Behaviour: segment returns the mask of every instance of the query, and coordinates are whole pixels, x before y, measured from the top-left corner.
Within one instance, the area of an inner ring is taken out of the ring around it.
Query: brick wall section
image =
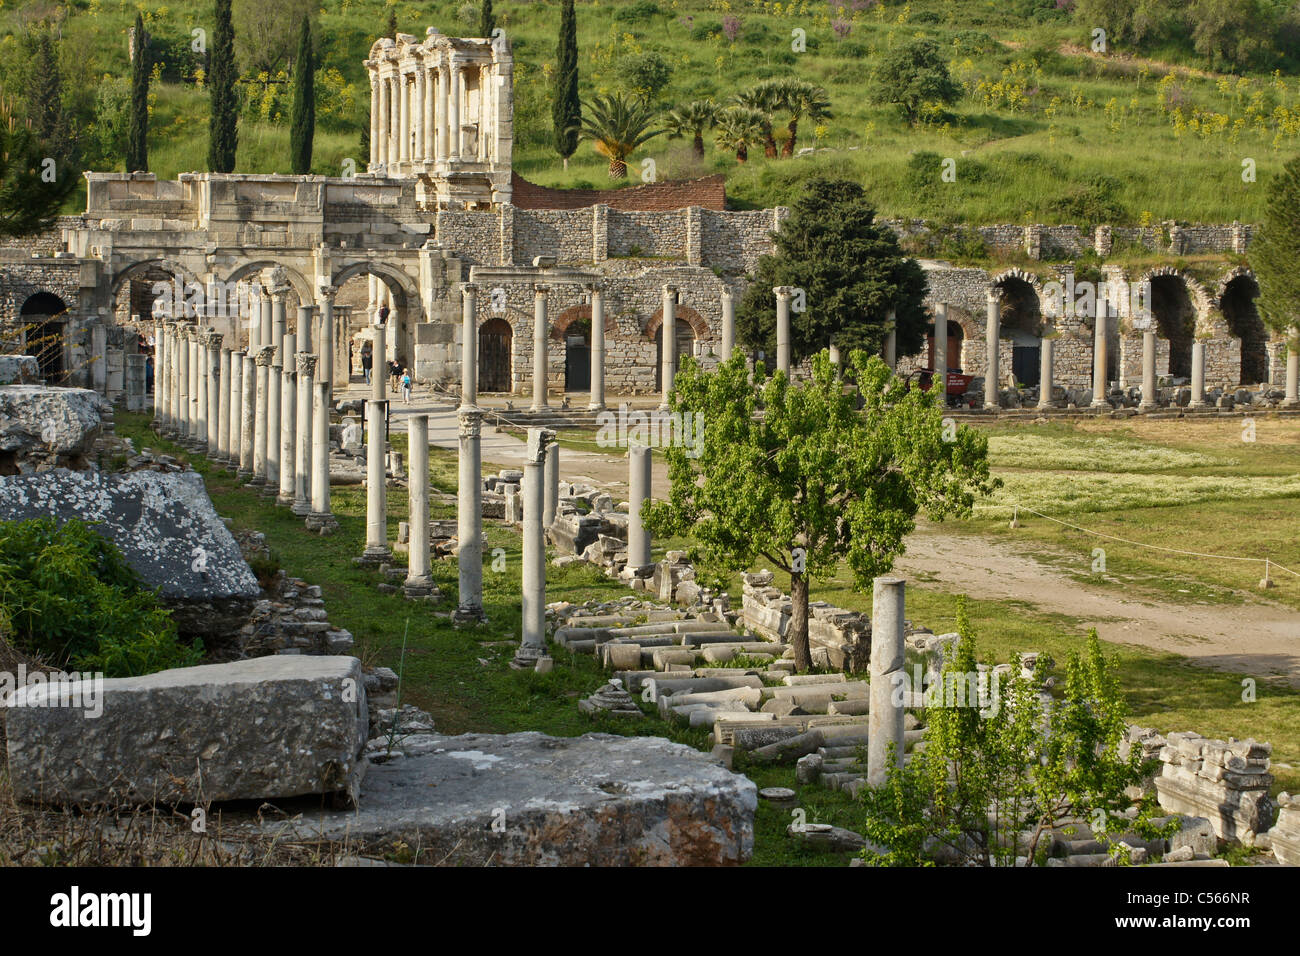
[[[720,211],[726,209],[725,176],[720,174],[689,181],[654,183],[620,189],[605,190],[587,189],[555,189],[532,183],[513,172],[512,177],[512,204],[521,209],[570,210],[603,203],[613,209],[632,211],[669,211],[694,206]]]

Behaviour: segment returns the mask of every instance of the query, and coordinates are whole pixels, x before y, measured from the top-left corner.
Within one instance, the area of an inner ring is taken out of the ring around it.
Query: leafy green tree
[[[697,158],[704,158],[704,132],[717,124],[719,110],[712,100],[705,99],[692,101],[684,106],[671,110],[666,117],[666,127],[669,138],[674,139],[691,136],[693,152]]]
[[[936,42],[928,38],[914,39],[902,43],[885,53],[873,71],[870,98],[875,103],[897,106],[909,123],[915,123],[924,104],[950,104],[956,101],[961,91],[959,85],[952,79],[942,52]]]
[[[657,100],[667,86],[672,74],[672,67],[662,55],[654,51],[647,51],[642,53],[624,57],[619,64],[619,75],[623,88],[630,94],[648,101]]]
[[[580,131],[583,127],[584,121],[578,89],[578,61],[576,19],[573,0],[563,0],[557,47],[555,85],[552,112],[555,150],[562,157],[564,168],[568,169],[568,161],[577,148]],[[611,165],[611,178],[615,174]]]
[[[234,171],[237,151],[239,102],[236,87],[237,72],[235,54],[231,0],[215,0],[215,22],[210,68],[207,79],[211,108],[209,130],[208,166],[212,172],[229,173]]]
[[[147,139],[148,135],[148,97],[150,78],[148,48],[148,38],[145,32],[141,13],[137,12],[135,24],[135,55],[132,67],[131,111],[125,160],[126,172],[147,171],[148,167]]]
[[[256,76],[264,72],[271,78],[286,67],[289,56],[296,48],[295,42],[303,17],[314,17],[321,6],[319,0],[233,0],[233,19],[241,25],[235,39],[238,61],[247,76]]]
[[[45,28],[34,31],[28,44],[31,66],[26,85],[26,113],[34,135],[50,150],[60,166],[72,161],[75,155],[74,129],[63,103],[63,82],[58,60],[58,48],[51,29]]]
[[[833,343],[843,351],[857,348],[879,353],[889,330],[889,312],[893,309],[898,355],[910,355],[921,350],[929,320],[923,304],[928,282],[918,262],[904,255],[893,230],[875,221],[875,211],[857,182],[814,179],[807,182],[804,193],[792,204],[790,215],[774,235],[775,252],[759,259],[755,281],[750,284],[737,309],[737,334],[742,342],[769,355],[775,352],[776,308],[774,286],[790,286],[803,290],[805,310],[791,316],[791,348],[794,362]]]
[[[737,105],[720,110],[717,116],[717,130],[715,140],[717,148],[735,153],[737,164],[747,163],[750,149],[763,145],[769,131],[765,124],[765,117],[761,111]]]
[[[1143,765],[1141,747],[1126,745],[1126,707],[1115,676],[1115,663],[1104,658],[1094,629],[1084,650],[1069,657],[1062,700],[1045,703],[1036,689],[1042,672],[1024,673],[1018,656],[1012,663],[1012,675],[997,682],[977,669],[977,645],[961,598],[958,605],[959,643],[945,662],[926,706],[925,748],[913,751],[902,769],[891,763],[885,785],[862,791],[866,833],[873,844],[861,854],[873,865],[921,866],[942,863],[1007,867],[1023,856],[1032,866],[1045,860],[1044,836],[1080,817],[1102,841],[1132,830],[1147,839],[1167,834],[1177,823],[1158,825],[1154,818],[1161,813],[1153,794],[1134,803],[1125,792],[1153,768]]]
[[[1228,71],[1245,70],[1271,52],[1271,41],[1277,26],[1273,5],[1259,0],[1194,0],[1187,9],[1195,50],[1206,58],[1212,69]]]
[[[12,115],[7,98],[0,91],[0,237],[21,237],[44,230],[53,223],[63,202],[71,195],[77,184],[77,179],[66,162],[60,163],[54,151],[37,137],[29,121],[23,122]]]
[[[1250,249],[1250,259],[1260,287],[1258,303],[1260,314],[1272,330],[1288,337],[1292,349],[1300,350],[1300,269],[1296,268],[1300,260],[1300,154],[1287,162],[1280,173],[1269,182],[1267,203],[1262,226]]]
[[[592,142],[597,152],[609,160],[608,174],[610,179],[622,179],[627,177],[627,159],[637,148],[664,131],[653,127],[656,111],[652,106],[638,99],[615,94],[610,96],[597,96],[585,105],[582,120],[582,135]]]
[[[479,36],[491,39],[496,28],[496,21],[493,10],[492,0],[482,0],[479,24]]]
[[[202,647],[190,647],[178,641],[175,624],[152,592],[145,588],[115,546],[82,521],[70,520],[61,526],[52,518],[0,523],[0,634],[8,632],[15,647],[52,665],[92,671],[101,670],[108,676],[129,676],[199,663]]]
[[[782,146],[782,156],[789,158],[794,155],[797,143],[799,122],[806,119],[814,124],[821,120],[831,116],[829,100],[825,89],[813,83],[795,79],[786,81],[783,92],[782,104],[789,117],[787,128],[789,136]]]
[[[910,388],[881,361],[858,350],[850,354],[849,388],[824,351],[813,358],[811,379],[793,385],[782,372],[766,379],[760,366],[752,381],[740,350],[714,371],[703,372],[693,358],[685,358],[669,399],[672,413],[688,413],[704,423],[702,447],[669,447],[665,451],[672,488],[669,499],[648,504],[641,510],[646,525],[655,536],[690,534],[699,542],[699,560],[706,573],[749,569],[760,556],[790,575],[793,608],[788,633],[798,671],[812,667],[808,635],[808,603],[811,580],[828,581],[846,561],[857,589],[869,590],[873,578],[888,571],[922,510],[933,520],[969,514],[975,497],[992,490],[987,459],[987,438],[965,426],[946,442],[938,392]]]
[[[310,20],[304,16],[301,25],[297,54],[293,75],[293,93],[291,131],[291,168],[295,175],[306,175],[310,173],[315,129],[315,71]]]

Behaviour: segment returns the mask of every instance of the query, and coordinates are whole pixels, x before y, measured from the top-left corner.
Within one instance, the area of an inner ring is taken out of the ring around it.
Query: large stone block
[[[349,657],[269,656],[231,663],[170,670],[146,676],[103,680],[99,700],[103,711],[49,705],[49,684],[16,691],[5,713],[9,770],[14,795],[23,801],[81,805],[170,804],[337,793],[355,797],[364,761],[360,756],[368,731],[367,705],[359,660]]]
[[[0,355],[0,385],[25,384],[31,384],[38,383],[41,379],[40,369],[36,357],[28,355]]]
[[[163,602],[170,606],[182,635],[217,639],[242,626],[261,590],[233,536],[216,513],[200,475],[193,472],[164,473],[145,470],[131,473],[109,474],[60,470],[32,475],[0,478],[0,520],[22,520],[51,515],[62,522],[75,518],[94,523],[96,530],[114,543],[147,586],[158,589]]]
[[[0,385],[0,475],[31,474],[60,467],[88,468],[87,460],[100,433],[102,423],[101,408],[102,400],[95,392],[86,389],[50,387],[37,385]]]
[[[398,838],[422,850],[421,861],[468,865],[735,865],[752,856],[756,786],[746,777],[729,772],[705,753],[659,738],[589,734],[574,738],[556,738],[529,731],[517,734],[407,737],[398,744],[405,756],[370,768],[356,813],[329,811],[293,821],[290,827],[304,838],[322,837],[380,851]]]

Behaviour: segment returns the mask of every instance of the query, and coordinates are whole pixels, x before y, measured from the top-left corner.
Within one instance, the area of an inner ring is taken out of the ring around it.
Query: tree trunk
[[[772,129],[769,124],[764,131],[764,150],[766,158],[776,158],[778,154],[776,143]]]
[[[792,610],[788,633],[789,641],[794,650],[796,670],[800,673],[807,673],[812,666],[809,642],[808,625],[808,581],[804,573],[791,573],[791,586]]]
[[[704,145],[702,133],[698,131],[695,134],[693,142],[693,149],[696,157],[702,159],[704,156]]]
[[[562,157],[563,169],[567,173],[569,159],[566,155],[565,157]]]
[[[747,161],[748,151],[746,146],[742,146],[737,149],[736,158],[738,164],[743,164]]]
[[[793,119],[788,123],[789,138],[783,146],[781,154],[785,157],[791,157],[794,153],[797,140],[797,134],[798,120]]]
[[[611,159],[609,163],[608,172],[609,179],[625,179],[627,176],[627,167],[625,162],[620,159]]]

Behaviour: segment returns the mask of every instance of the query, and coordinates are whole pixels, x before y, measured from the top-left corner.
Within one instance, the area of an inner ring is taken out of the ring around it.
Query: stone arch
[[[695,337],[701,339],[709,337],[711,331],[708,323],[699,312],[689,306],[678,304],[675,308],[675,318],[679,321],[684,321],[689,324]],[[647,340],[654,340],[663,321],[663,309],[661,307],[654,312],[644,328],[644,334]]]
[[[566,308],[555,317],[551,324],[550,337],[553,341],[562,342],[564,332],[574,323],[583,320],[591,321],[591,306],[587,303]],[[617,334],[617,326],[613,313],[606,308],[604,318],[604,329],[607,337]]]
[[[284,270],[289,283],[297,297],[299,304],[314,304],[315,293],[309,280],[294,268],[272,260],[254,260],[240,265],[225,278],[225,283],[232,286],[256,273],[266,269],[280,268]]]
[[[138,261],[124,267],[113,276],[110,283],[109,305],[116,324],[123,325],[133,324],[133,316],[138,314],[143,322],[151,321],[154,310],[162,296],[153,295],[154,283],[166,282],[172,290],[167,297],[167,310],[175,315],[195,316],[196,291],[204,288],[197,275],[175,258],[158,257]],[[136,282],[151,283],[148,289],[137,286]]]
[[[993,278],[989,288],[1001,290],[999,338],[1011,340],[1011,359],[1010,370],[1018,382],[1032,387],[1038,384],[1041,371],[1041,340],[1047,328],[1042,306],[1042,283],[1037,275],[1018,268],[1011,268]]]
[[[340,291],[350,279],[362,276],[373,276],[380,280],[391,294],[397,317],[395,329],[387,336],[387,344],[394,358],[408,366],[414,366],[414,329],[422,320],[422,303],[415,280],[401,268],[371,259],[366,259],[353,262],[337,270],[331,280],[331,285]],[[368,325],[371,316],[364,316],[363,323]]]
[[[1268,333],[1255,305],[1259,292],[1258,280],[1249,268],[1240,266],[1231,270],[1220,280],[1216,289],[1214,300],[1230,334],[1240,341],[1239,384],[1262,384],[1268,381],[1269,362],[1267,345]]]
[[[67,374],[67,321],[69,309],[67,304],[59,295],[43,290],[29,295],[19,309],[20,327],[23,339],[22,352],[36,357],[43,378],[49,384],[63,384]]]
[[[1168,375],[1178,378],[1190,378],[1192,344],[1198,328],[1209,320],[1212,306],[1209,296],[1196,280],[1173,266],[1159,266],[1148,271],[1139,278],[1139,288],[1149,288],[1148,305],[1154,319],[1157,339],[1164,339],[1168,344]]]
[[[197,275],[177,260],[166,257],[160,257],[133,262],[119,270],[113,277],[110,284],[110,290],[115,295],[120,289],[123,283],[133,277],[136,273],[156,269],[167,272],[183,279],[185,283],[193,283],[200,284]]]

